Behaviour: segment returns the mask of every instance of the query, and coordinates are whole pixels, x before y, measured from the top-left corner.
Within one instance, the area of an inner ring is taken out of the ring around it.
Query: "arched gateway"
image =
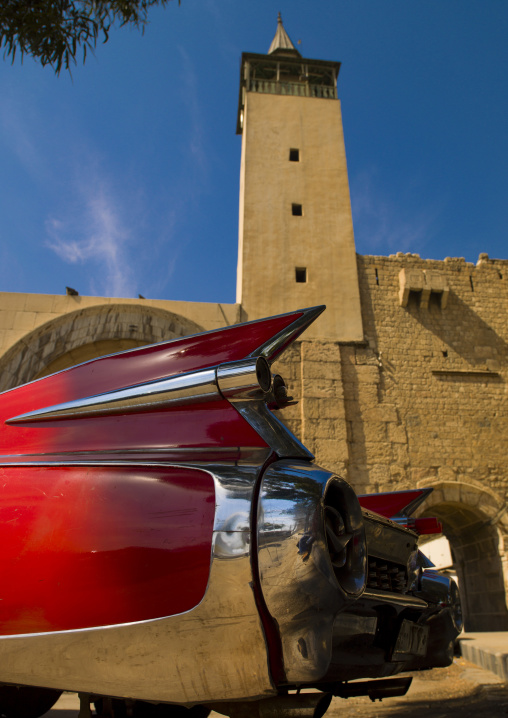
[[[179,315],[157,308],[138,305],[107,304],[90,307],[69,313],[50,321],[24,336],[0,359],[0,390],[6,390],[18,385],[99,356],[203,331],[202,327],[194,322]]]
[[[443,531],[450,543],[459,581],[466,631],[489,631],[508,630],[508,611],[506,603],[503,574],[506,569],[501,558],[504,554],[504,545],[508,538],[508,508],[505,502],[489,488],[472,483],[458,482],[424,483],[435,488],[425,504],[422,514],[435,516],[443,523]]]

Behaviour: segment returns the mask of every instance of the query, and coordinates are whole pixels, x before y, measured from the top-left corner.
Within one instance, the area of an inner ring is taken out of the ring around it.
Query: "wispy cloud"
[[[178,49],[182,59],[182,63],[184,84],[184,92],[183,97],[190,119],[190,124],[188,129],[189,143],[189,151],[202,172],[207,169],[207,154],[204,148],[204,144],[205,124],[203,119],[205,115],[200,103],[198,87],[198,78],[194,68],[192,58],[184,47],[179,44]]]
[[[64,261],[73,264],[89,264],[93,266],[92,293],[118,297],[133,296],[136,290],[134,273],[130,259],[129,244],[132,238],[119,203],[113,196],[111,191],[95,183],[89,189],[83,190],[82,203],[78,210],[64,219],[53,217],[47,221],[47,231],[50,237],[46,245]]]
[[[170,144],[166,163],[174,168],[174,172],[157,185],[143,162],[135,154],[118,157],[99,139],[95,137],[70,103],[66,105],[62,100],[47,113],[41,99],[43,90],[23,94],[14,84],[7,87],[0,108],[0,148],[3,159],[3,177],[10,166],[20,189],[16,193],[21,209],[18,215],[26,215],[26,221],[19,221],[11,227],[2,219],[0,243],[8,249],[10,259],[5,256],[2,268],[15,266],[16,257],[26,273],[45,277],[42,291],[60,291],[63,284],[72,284],[83,294],[102,296],[136,297],[138,292],[150,297],[167,295],[172,289],[172,280],[188,238],[186,231],[186,218],[195,212],[199,200],[206,188],[209,161],[206,150],[206,124],[199,91],[199,79],[193,59],[181,48],[183,82],[181,103],[185,109],[186,123],[181,133],[185,148],[183,164],[179,153]],[[39,263],[44,262],[44,272],[28,261],[20,246],[33,248]],[[19,279],[24,273],[20,270],[15,273]],[[155,161],[154,177],[159,167]],[[46,129],[53,120],[51,131]]]
[[[351,182],[351,199],[357,249],[361,253],[373,253],[386,254],[402,251],[420,252],[433,239],[438,213],[437,209],[418,209],[414,212],[410,202],[401,197],[397,201],[387,196],[378,179],[378,174],[374,169],[358,173]]]

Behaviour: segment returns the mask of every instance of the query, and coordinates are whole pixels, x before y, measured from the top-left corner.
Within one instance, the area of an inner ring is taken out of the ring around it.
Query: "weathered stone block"
[[[18,312],[14,310],[5,310],[0,312],[0,328],[4,330],[9,330],[13,328],[15,322],[15,318]]]
[[[401,487],[406,483],[407,479],[407,469],[403,466],[395,464],[390,464],[390,474],[391,482]]]
[[[341,379],[331,380],[323,378],[315,379],[304,378],[302,384],[302,393],[303,397],[326,398],[335,398],[338,400],[343,397],[343,389]]]
[[[355,347],[342,345],[340,348],[340,352],[341,360],[345,363],[351,365],[356,365],[356,352]]]
[[[369,468],[369,476],[371,483],[386,484],[390,483],[390,471],[388,466],[383,464],[375,464]]]
[[[285,408],[276,412],[276,415],[286,421],[301,420],[302,410],[301,401],[299,403],[285,407]]]
[[[305,418],[303,423],[305,439],[307,441],[314,438],[335,439],[337,432],[337,421],[328,419],[313,419]]]
[[[329,379],[336,380],[341,378],[340,365],[336,363],[313,361],[304,361],[302,365],[302,378],[319,379]]]
[[[439,480],[447,482],[450,481],[454,481],[457,479],[456,470],[451,467],[447,466],[443,466],[438,468],[437,475]]]
[[[408,448],[408,446],[404,444],[393,444],[393,453],[395,461],[399,464],[408,467],[410,466],[410,458]]]
[[[37,312],[35,322],[34,327],[42,326],[42,325],[55,319],[56,315],[50,312]]]
[[[369,422],[363,421],[363,433],[366,442],[378,442],[389,446],[387,439],[387,434],[386,423],[382,422],[377,422],[371,421]]]
[[[356,373],[359,383],[370,383],[375,384],[379,383],[379,368],[375,366],[368,366],[356,365]]]
[[[358,365],[372,365],[377,366],[379,365],[379,361],[376,355],[372,349],[368,348],[356,348],[355,357],[355,363]]]
[[[377,463],[382,464],[392,464],[396,458],[390,444],[385,441],[381,442],[371,441],[370,438],[365,442],[365,450],[368,463],[374,461]]]
[[[366,407],[373,407],[378,405],[379,401],[379,383],[365,383],[367,384],[357,383],[354,390],[360,402]]]
[[[321,362],[330,362],[336,364],[340,363],[341,354],[339,345],[335,343],[321,342],[315,341],[317,342],[302,342],[302,357],[304,362],[314,361]]]
[[[455,484],[451,482],[444,484],[442,489],[446,502],[456,503],[460,503],[461,497],[461,486],[459,483]]]
[[[3,311],[24,311],[28,297],[33,296],[43,296],[41,295],[29,295],[21,293],[16,293],[0,292],[0,306]]]
[[[345,419],[344,405],[335,399],[327,398],[305,398],[303,402],[303,408],[306,419]]]
[[[389,422],[396,423],[398,420],[397,410],[393,405],[384,404],[371,408],[365,408],[363,411],[363,417],[366,422],[383,422],[387,423]]]
[[[389,423],[387,427],[388,431],[388,440],[393,443],[407,444],[407,434],[404,426],[393,423]]]
[[[320,438],[315,441],[315,450],[316,462],[324,468],[327,468],[327,462],[340,462],[344,465],[348,460],[348,449],[346,441],[340,441],[333,439]]]
[[[31,330],[34,328],[36,319],[36,312],[24,312],[16,312],[14,318],[13,325],[19,330]]]

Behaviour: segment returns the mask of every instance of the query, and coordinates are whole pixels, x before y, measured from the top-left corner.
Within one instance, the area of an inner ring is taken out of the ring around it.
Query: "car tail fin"
[[[427,498],[433,489],[429,488],[363,495],[357,496],[362,507],[370,511],[377,513],[421,534],[433,534],[442,533],[442,524],[435,518],[430,517],[418,518],[413,518],[412,515],[416,510]]]

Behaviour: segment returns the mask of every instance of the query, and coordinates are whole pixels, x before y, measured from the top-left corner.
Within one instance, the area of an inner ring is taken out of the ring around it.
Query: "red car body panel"
[[[209,575],[215,496],[213,479],[207,471],[177,467],[76,466],[72,467],[0,467],[2,498],[0,509],[0,573],[3,577],[2,600],[0,604],[0,634],[7,635],[66,630],[132,622],[168,616],[189,610],[199,603],[205,592]]]
[[[428,489],[417,489],[412,490],[363,495],[359,495],[358,498],[361,506],[366,509],[377,513],[388,518],[392,518],[403,514],[405,508],[425,495]]]
[[[37,424],[8,425],[6,421],[19,415],[53,405],[149,382],[247,357],[269,339],[302,316],[302,311],[290,314],[244,325],[238,325],[200,335],[178,339],[97,359],[25,385],[3,394],[0,409],[0,424],[4,425],[0,438],[0,453],[6,455],[118,450],[173,448],[191,446],[202,448],[224,446],[239,446],[266,447],[265,443],[226,400],[201,406],[176,407],[167,412],[141,410],[135,414],[122,416],[120,423],[118,416],[81,417],[79,422],[62,418]]]
[[[130,414],[72,418],[49,419],[45,421],[4,426],[1,451],[18,461],[20,453],[25,455],[25,461],[33,454],[61,454],[65,452],[108,451],[144,451],[190,447],[203,449],[228,446],[266,447],[265,443],[226,400],[154,411],[142,410]],[[11,406],[6,407],[11,416],[19,409]],[[2,404],[2,414],[7,410]]]
[[[180,339],[93,360],[3,393],[0,408],[0,439],[2,500],[0,504],[0,569],[4,586],[0,603],[0,636],[52,632],[128,623],[171,616],[193,609],[204,597],[209,577],[215,509],[215,485],[210,473],[197,469],[160,465],[163,461],[188,459],[187,450],[197,449],[200,461],[243,458],[246,449],[267,448],[267,444],[229,402],[218,394],[216,400],[171,407],[143,406],[133,411],[104,415],[63,417],[9,424],[9,419],[44,407],[135,386],[245,358],[302,316],[302,311]],[[280,342],[273,355],[284,349]]]
[[[236,325],[219,330],[127,351],[111,356],[102,357],[27,384],[3,394],[0,411],[0,420],[4,422],[11,417],[47,406],[70,401],[164,378],[247,357],[275,334],[287,327],[301,316],[302,311],[245,325]],[[2,446],[5,447],[5,439],[2,435]]]

